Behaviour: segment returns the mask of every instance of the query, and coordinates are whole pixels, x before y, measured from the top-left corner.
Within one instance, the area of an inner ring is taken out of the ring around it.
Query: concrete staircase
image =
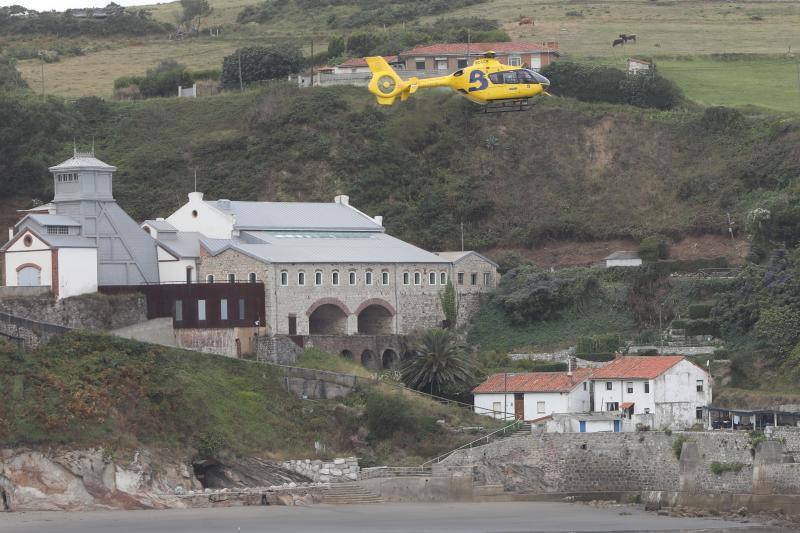
[[[322,492],[322,502],[328,504],[334,504],[338,505],[345,504],[357,504],[382,503],[383,499],[378,495],[362,487],[356,483],[333,483],[329,488],[325,488]]]
[[[510,436],[514,436],[531,435],[532,427],[533,426],[529,423],[524,423],[520,425],[519,429]]]

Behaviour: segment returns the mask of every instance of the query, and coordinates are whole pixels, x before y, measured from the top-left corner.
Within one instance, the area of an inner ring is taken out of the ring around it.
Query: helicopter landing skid
[[[531,108],[530,98],[522,98],[524,99],[502,100],[488,103],[477,113],[484,114],[527,111]]]

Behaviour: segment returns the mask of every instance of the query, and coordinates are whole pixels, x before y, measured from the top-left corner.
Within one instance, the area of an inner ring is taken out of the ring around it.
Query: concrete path
[[[580,504],[537,502],[498,503],[387,504],[296,507],[248,507],[157,511],[41,512],[0,514],[0,532],[39,533],[106,533],[263,533],[282,532],[305,533],[513,533],[548,531],[724,531],[728,529],[769,531],[752,525],[711,519],[662,517],[631,506],[604,508],[595,508]]]

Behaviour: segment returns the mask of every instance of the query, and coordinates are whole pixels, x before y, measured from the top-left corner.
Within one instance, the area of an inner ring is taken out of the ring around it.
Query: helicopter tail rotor
[[[379,56],[365,57],[365,59],[372,73],[372,77],[368,85],[369,91],[375,95],[379,104],[384,105],[392,105],[399,95],[402,101],[406,100],[410,94],[415,92],[417,88],[416,78],[412,78],[407,81],[402,80],[400,77],[384,58]]]

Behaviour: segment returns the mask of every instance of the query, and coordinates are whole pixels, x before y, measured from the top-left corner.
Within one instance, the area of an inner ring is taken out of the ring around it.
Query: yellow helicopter
[[[472,66],[462,68],[449,75],[430,78],[412,77],[404,81],[382,56],[366,57],[365,59],[373,75],[368,86],[369,91],[376,96],[378,103],[382,105],[392,105],[397,97],[404,101],[420,88],[439,87],[448,87],[458,92],[473,102],[483,105],[484,112],[523,111],[529,107],[530,99],[538,95],[547,94],[546,89],[550,84],[549,80],[534,70],[506,65],[497,60],[494,52],[488,51],[482,57],[475,60]]]

